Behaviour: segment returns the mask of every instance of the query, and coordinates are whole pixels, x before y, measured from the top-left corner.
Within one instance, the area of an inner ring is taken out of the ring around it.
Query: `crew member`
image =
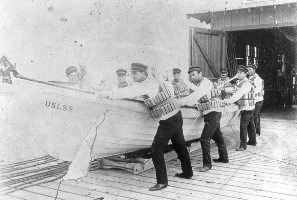
[[[68,81],[67,85],[71,87],[78,88],[82,87],[81,86],[81,84],[79,82],[79,74],[77,68],[74,66],[69,66],[66,70],[65,72],[68,79]]]
[[[185,83],[181,77],[181,70],[177,68],[175,68],[172,70],[173,76],[174,79],[171,82],[173,86],[174,90],[174,94],[176,98],[178,98],[189,95],[189,88]]]
[[[87,73],[85,67],[83,66],[80,67],[80,73],[78,70],[75,66],[69,66],[66,70],[65,72],[68,79],[68,81],[66,84],[67,86],[78,89],[85,89],[85,90],[89,88],[89,84],[87,80]]]
[[[254,102],[254,96],[252,84],[249,81],[246,76],[248,71],[246,67],[242,65],[240,65],[238,69],[237,75],[236,75],[238,79],[236,92],[228,99],[224,100],[227,106],[228,105],[236,102],[240,109],[241,109],[240,130],[240,144],[239,148],[236,149],[236,151],[243,151],[247,148],[247,144],[256,146],[256,139],[255,126],[253,118],[253,112],[255,107]],[[247,142],[247,134],[249,138],[249,142]]]
[[[117,71],[116,69],[117,79],[118,80],[117,87],[120,88],[126,87],[128,86],[127,77],[126,78],[127,71],[123,69],[118,69]]]
[[[226,68],[222,68],[220,71],[220,78],[218,80],[218,85],[220,85],[224,84],[230,79],[228,75],[228,69]],[[228,86],[230,84],[231,85],[229,82]]]
[[[228,91],[233,91],[234,89],[231,83],[230,84],[230,79],[228,75],[229,70],[226,68],[222,68],[220,71],[220,78],[218,78],[218,82],[217,83],[218,87],[224,86],[220,89],[221,100],[222,99],[231,98],[229,97],[233,94],[232,93]],[[215,83],[214,85],[216,86]]]
[[[215,101],[209,101],[214,97],[216,92],[213,92],[213,83],[208,79],[202,75],[202,67],[190,67],[188,72],[189,76],[190,82],[197,86],[194,88],[194,92],[178,101],[180,105],[186,105],[191,106],[197,104],[199,110],[203,112],[205,122],[200,141],[202,149],[203,157],[203,167],[199,169],[202,172],[206,172],[212,168],[210,152],[210,140],[213,139],[216,143],[218,147],[219,157],[218,159],[213,159],[214,162],[220,162],[227,163],[229,162],[227,150],[224,139],[221,132],[220,127],[220,121],[222,113],[222,109],[220,104],[214,105]]]
[[[168,82],[159,82],[155,79],[148,79],[147,66],[139,63],[131,63],[131,74],[135,83],[130,87],[120,88],[105,92],[99,93],[99,97],[108,97],[111,99],[133,98],[141,96],[144,100],[145,105],[149,107],[152,117],[160,117],[159,125],[151,148],[151,153],[156,172],[157,184],[149,189],[151,191],[159,190],[168,187],[168,181],[166,167],[164,157],[164,150],[170,140],[171,140],[173,147],[177,154],[181,162],[182,169],[182,173],[176,174],[177,177],[190,179],[193,175],[189,154],[186,146],[182,127],[183,123],[183,119],[180,111],[174,99],[174,93],[172,85]]]
[[[264,89],[264,82],[259,75],[255,72],[256,68],[256,65],[252,64],[247,66],[248,72],[248,78],[249,80],[252,84],[254,88],[255,98],[255,108],[253,114],[254,122],[256,130],[256,134],[260,135],[261,131],[260,120],[260,111],[263,103]]]

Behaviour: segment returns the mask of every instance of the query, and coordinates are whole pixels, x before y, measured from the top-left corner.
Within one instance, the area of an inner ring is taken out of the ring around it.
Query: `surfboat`
[[[149,116],[149,111],[141,101],[131,100],[119,100],[95,99],[95,92],[70,88],[65,86],[24,77],[20,76],[16,77],[12,77],[12,84],[5,83],[1,83],[0,98],[0,108],[1,120],[12,126],[31,132],[35,131],[39,134],[35,141],[47,154],[60,159],[70,161],[72,160],[81,142],[86,136],[91,128],[99,117],[105,116],[103,123],[97,129],[97,136],[93,148],[93,158],[99,158],[131,152],[147,148],[150,148],[159,123],[158,119],[154,119]],[[183,128],[186,141],[194,140],[200,137],[204,125],[201,113],[194,107],[181,107],[184,123]],[[221,127],[225,127],[233,117],[238,109],[237,105],[227,106],[222,115],[221,123]]]

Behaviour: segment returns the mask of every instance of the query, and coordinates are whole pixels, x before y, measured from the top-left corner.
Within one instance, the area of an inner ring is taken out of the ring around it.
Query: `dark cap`
[[[68,75],[72,73],[77,71],[77,68],[73,66],[69,66],[66,70],[65,72],[67,76]]]
[[[116,69],[116,74],[119,75],[126,75],[127,71],[123,69],[118,69],[117,71]]]
[[[246,68],[253,68],[255,70],[257,68],[255,64],[249,64],[251,65],[247,65]]]
[[[143,64],[137,63],[132,63],[131,66],[131,71],[134,71],[147,72],[147,69],[149,67]]]
[[[239,65],[238,68],[238,70],[242,71],[246,73],[248,72],[247,68],[245,66],[241,65]]]
[[[228,73],[229,70],[227,68],[223,68],[219,70],[221,71],[219,72],[224,73]]]
[[[177,68],[175,68],[171,71],[174,73],[181,73],[181,70]]]
[[[188,74],[189,74],[194,71],[197,71],[199,74],[202,70],[202,68],[198,66],[191,66],[188,70]]]

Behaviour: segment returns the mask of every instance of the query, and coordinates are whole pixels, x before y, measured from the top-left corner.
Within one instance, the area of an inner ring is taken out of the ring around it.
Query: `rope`
[[[149,115],[149,113],[144,117],[146,118],[144,118],[135,124],[134,126],[140,125]]]
[[[239,138],[237,135],[235,130],[234,130],[232,125],[230,112],[226,109],[226,105],[225,104],[224,109],[225,111],[229,121],[228,124],[230,127],[233,133],[236,137],[238,140]],[[239,114],[241,110],[240,108],[236,113],[234,117],[233,118],[233,119],[237,118],[237,117]]]
[[[198,114],[197,116],[191,125],[188,129],[184,131],[184,136],[185,134],[186,133],[192,128],[199,116]]]

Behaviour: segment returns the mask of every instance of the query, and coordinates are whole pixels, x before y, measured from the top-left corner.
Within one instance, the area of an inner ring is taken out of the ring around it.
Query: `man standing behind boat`
[[[218,147],[219,157],[218,159],[213,159],[214,162],[220,162],[227,163],[229,162],[227,150],[224,139],[221,132],[220,127],[220,120],[222,115],[221,110],[223,108],[212,106],[210,100],[215,92],[212,92],[213,87],[213,83],[207,78],[202,76],[202,67],[190,67],[188,71],[190,82],[197,86],[192,94],[178,101],[180,105],[187,105],[189,106],[198,105],[199,110],[202,111],[204,118],[204,122],[205,122],[200,141],[202,149],[203,157],[203,165],[199,172],[206,172],[212,168],[210,152],[210,140],[213,139],[216,143]]]
[[[168,187],[168,180],[164,156],[164,150],[168,144],[169,140],[171,140],[174,149],[178,155],[179,160],[180,159],[183,172],[175,175],[181,178],[190,179],[193,175],[189,154],[186,146],[182,128],[183,124],[183,119],[180,111],[174,99],[174,93],[172,85],[168,82],[159,82],[155,79],[148,79],[147,66],[139,63],[131,63],[131,74],[135,83],[130,87],[120,88],[105,92],[98,93],[99,97],[108,97],[111,99],[133,98],[141,96],[144,100],[145,105],[149,107],[152,117],[160,117],[159,125],[151,147],[151,153],[156,172],[157,184],[149,189],[151,191],[155,191]]]
[[[68,80],[67,86],[79,89],[83,89],[82,76],[86,74],[79,74],[79,73],[76,67],[74,66],[69,66],[66,70],[65,72],[67,77],[69,81]]]
[[[218,78],[217,85],[219,87],[224,86],[221,89],[220,94],[221,92],[221,99],[223,99],[230,98],[230,96],[233,95],[229,92],[230,90],[233,91],[233,89],[232,85],[229,80],[230,80],[230,79],[228,75],[229,71],[227,68],[222,68],[220,71],[220,78]]]
[[[123,69],[118,69],[117,71],[116,69],[117,79],[118,80],[117,87],[120,88],[127,87],[129,85],[127,81],[127,76],[126,78],[127,71]]]
[[[173,74],[173,78],[174,78],[171,82],[173,86],[174,90],[174,94],[176,98],[178,98],[189,95],[189,88],[186,84],[181,77],[181,70],[177,68],[175,68],[172,70]]]
[[[254,122],[256,130],[256,134],[260,135],[261,128],[260,127],[260,111],[263,103],[264,89],[264,82],[256,72],[255,74],[256,66],[256,65],[252,64],[254,65],[249,65],[247,66],[248,72],[248,78],[254,87],[255,99],[255,108],[253,114]]]
[[[240,109],[241,109],[240,130],[240,144],[239,148],[236,149],[236,151],[244,151],[247,147],[247,145],[252,145],[256,146],[256,137],[255,126],[253,118],[253,111],[255,107],[254,100],[253,88],[251,83],[249,81],[246,76],[248,71],[246,67],[242,65],[240,65],[238,69],[238,72],[236,76],[237,76],[238,80],[236,91],[230,98],[231,99],[226,99],[224,100],[227,106],[228,105],[236,102]],[[247,135],[249,138],[249,142],[247,142]]]

